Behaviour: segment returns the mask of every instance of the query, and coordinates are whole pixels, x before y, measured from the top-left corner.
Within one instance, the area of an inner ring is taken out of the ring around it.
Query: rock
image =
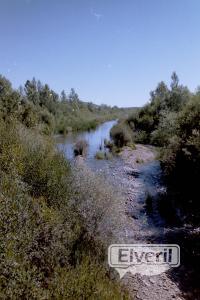
[[[134,219],[138,219],[138,217],[132,214],[131,213],[131,217]]]
[[[156,280],[152,278],[149,278],[149,282],[153,284],[157,283],[156,282]]]
[[[129,175],[133,176],[137,178],[138,177],[140,173],[139,174],[139,170],[128,167],[125,167],[124,170],[127,175]]]

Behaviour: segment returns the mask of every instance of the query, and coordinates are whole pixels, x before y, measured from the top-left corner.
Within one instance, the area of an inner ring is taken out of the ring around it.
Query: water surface
[[[58,146],[60,150],[62,150],[68,159],[72,160],[74,156],[73,148],[74,150],[74,145],[77,141],[82,140],[86,140],[88,144],[87,156],[90,160],[93,159],[97,151],[99,151],[101,146],[103,149],[104,143],[104,139],[110,140],[110,129],[118,122],[115,120],[111,120],[113,121],[108,121],[100,125],[94,130],[87,131],[83,132],[75,132],[70,133],[65,136],[60,136],[56,137],[56,141]]]

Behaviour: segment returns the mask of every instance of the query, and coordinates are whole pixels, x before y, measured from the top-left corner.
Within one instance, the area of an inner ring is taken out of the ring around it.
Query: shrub
[[[159,124],[157,129],[151,132],[151,136],[150,138],[151,144],[158,146],[166,146],[168,143],[170,138],[177,132],[178,128],[177,119],[178,115],[176,112],[164,111],[163,111],[160,117],[160,119]]]
[[[86,222],[87,229],[91,234],[97,238],[101,237],[106,246],[107,246],[112,242],[116,235],[116,231],[118,231],[120,222],[123,222],[123,218],[124,216],[119,209],[119,205],[123,200],[118,192],[110,185],[106,182],[104,177],[92,172],[84,165],[80,165],[73,169],[73,176],[72,185],[75,192],[74,197],[73,195],[74,202]]]
[[[89,177],[84,179],[89,181],[81,188],[78,180],[74,181],[69,165],[62,155],[56,152],[54,145],[50,139],[42,137],[34,131],[28,130],[17,123],[9,123],[0,122],[0,229],[0,270],[1,274],[0,283],[0,298],[7,299],[64,299],[92,299],[94,295],[100,299],[128,299],[127,295],[121,291],[115,282],[110,281],[107,270],[103,265],[103,246],[95,237],[92,230],[95,220],[95,224],[105,223],[107,219],[104,210],[100,210],[105,194],[101,197],[98,189],[97,195],[93,190],[94,184]],[[84,208],[88,208],[86,218]],[[80,183],[84,183],[81,178]]]
[[[104,147],[108,148],[111,152],[112,151],[114,146],[114,143],[112,141],[105,139],[104,142]]]
[[[124,123],[123,122],[121,123],[116,124],[118,125],[113,126],[110,133],[111,137],[113,140],[115,145],[119,148],[120,148],[127,145],[128,143],[132,143],[132,134],[129,127]]]
[[[136,150],[136,146],[135,143],[128,143],[127,146],[133,150]]]
[[[112,159],[113,157],[112,153],[110,152],[105,152],[105,158],[108,160]]]
[[[100,160],[105,159],[105,153],[102,151],[97,151],[95,155],[95,158]]]
[[[29,128],[33,128],[37,126],[39,122],[39,118],[38,113],[35,107],[32,103],[24,103],[24,104],[21,108],[19,120],[27,127]]]
[[[94,128],[101,119],[94,114],[89,115],[85,104],[77,99],[70,104],[65,99],[64,103],[60,103],[56,94],[49,87],[33,80],[26,83],[25,87],[20,93],[13,90],[9,81],[0,76],[0,233],[0,298],[5,299],[94,299],[128,299],[128,297],[115,282],[110,280],[108,271],[104,264],[105,250],[103,243],[96,234],[105,229],[107,236],[111,235],[112,214],[108,214],[109,202],[111,191],[103,185],[94,190],[96,182],[93,177],[86,174],[79,180],[75,180],[70,166],[63,155],[57,151],[49,135],[59,123],[59,131],[65,133],[70,125],[74,130]],[[104,116],[105,112],[110,112],[111,108],[103,108],[94,106],[92,110]],[[79,155],[85,153],[86,143],[82,142],[77,147]],[[114,195],[111,202],[112,206],[115,199]]]
[[[79,142],[78,140],[74,146],[74,155],[76,156],[80,155],[85,156],[87,152],[88,143],[84,140],[79,140]]]
[[[133,138],[135,142],[144,144],[148,144],[150,142],[149,139],[149,134],[147,132],[142,130],[137,130],[139,131],[135,131],[133,134]]]
[[[54,132],[55,128],[55,121],[53,116],[48,110],[44,109],[39,112],[40,125],[41,127],[41,132],[48,135]]]

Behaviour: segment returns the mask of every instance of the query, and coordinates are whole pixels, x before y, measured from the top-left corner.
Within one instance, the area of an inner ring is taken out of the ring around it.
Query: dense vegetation
[[[151,144],[160,147],[160,159],[165,172],[168,183],[172,190],[176,191],[176,203],[183,211],[185,221],[191,221],[199,223],[199,189],[198,184],[200,172],[200,92],[199,87],[195,93],[191,93],[188,88],[179,84],[179,80],[175,72],[173,73],[170,88],[163,82],[160,82],[155,90],[150,93],[151,97],[149,102],[145,106],[138,110],[127,119],[119,124],[113,129],[111,133],[114,139],[121,146],[127,144],[130,140],[139,143]]]
[[[66,95],[65,91],[61,91],[61,96],[54,92],[47,84],[43,85],[40,81],[36,81],[33,77],[32,81],[27,80],[23,88],[22,86],[17,90],[13,90],[10,82],[4,77],[0,75],[0,90],[1,94],[0,113],[1,118],[5,119],[12,115],[28,128],[33,128],[37,127],[40,131],[46,134],[55,133],[59,133],[64,134],[70,131],[87,130],[95,128],[100,123],[106,120],[114,119],[125,113],[126,109],[120,109],[116,107],[110,107],[106,105],[96,105],[90,102],[82,102],[76,92],[72,88],[69,96]]]
[[[94,189],[95,184],[89,176],[82,175],[89,181],[85,185],[80,176],[80,171],[72,170],[63,155],[57,151],[52,139],[44,133],[49,133],[55,129],[56,115],[66,121],[66,125],[71,125],[64,110],[77,105],[76,114],[80,110],[85,110],[89,115],[89,110],[78,100],[63,100],[59,102],[57,95],[46,86],[35,85],[35,81],[27,82],[24,91],[20,93],[12,89],[11,84],[1,76],[0,82],[0,218],[0,299],[95,299],[127,299],[126,295],[121,291],[116,283],[110,280],[108,273],[103,263],[105,254],[104,246],[99,237],[98,227],[104,215],[102,209],[109,211],[106,204],[114,202],[108,199],[112,195],[98,183],[98,191]],[[71,117],[77,118],[75,112]],[[99,189],[104,191],[99,193]],[[98,207],[97,211],[93,208]]]

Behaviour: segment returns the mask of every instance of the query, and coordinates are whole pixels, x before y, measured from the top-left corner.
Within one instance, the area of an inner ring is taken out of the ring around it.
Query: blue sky
[[[68,92],[71,87],[75,88],[81,99],[98,103],[122,106],[140,106],[149,100],[149,91],[154,89],[158,82],[162,80],[169,84],[171,73],[175,70],[178,74],[181,82],[193,91],[200,83],[200,0],[195,0],[0,0],[0,73],[9,78],[15,88],[34,76],[50,86],[58,92],[64,89]]]

